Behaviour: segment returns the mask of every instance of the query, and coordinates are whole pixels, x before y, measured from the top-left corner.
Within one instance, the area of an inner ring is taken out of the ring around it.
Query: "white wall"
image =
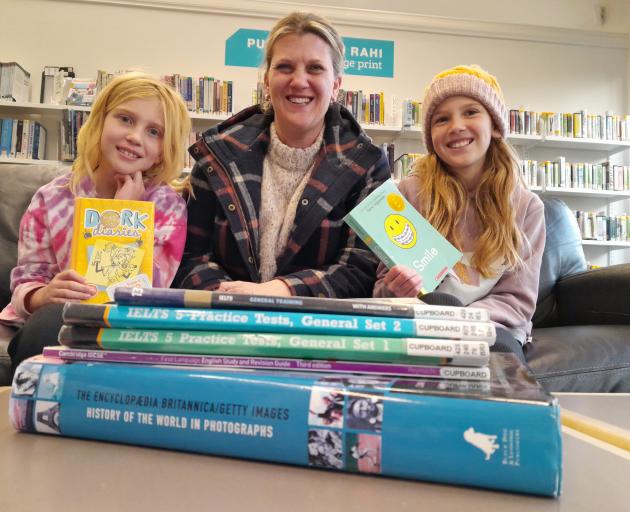
[[[608,2],[592,0],[530,0],[524,1],[512,0],[437,1],[433,0],[387,0],[387,11],[394,11],[453,18],[533,25],[582,29],[616,31],[620,31],[615,23],[601,25],[598,20],[599,6]],[[336,2],[322,0],[318,3],[334,6],[341,6],[363,9],[383,10],[384,5],[382,0],[343,0]],[[313,4],[307,0],[293,0],[297,4]]]
[[[224,15],[209,12],[194,12],[83,2],[28,0],[3,0],[3,14],[7,14],[0,35],[0,60],[16,60],[33,74],[35,100],[39,89],[39,74],[44,65],[73,65],[79,76],[94,77],[97,69],[113,70],[138,67],[157,74],[178,73],[196,75],[207,74],[220,78],[236,80],[237,107],[247,104],[258,73],[252,68],[227,67],[223,65],[225,40],[239,27],[270,29],[274,20],[263,17]],[[586,108],[590,111],[611,110],[618,112],[627,110],[628,94],[628,47],[583,46],[573,43],[563,44],[432,33],[425,31],[398,31],[361,26],[361,15],[357,13],[355,25],[337,23],[341,35],[395,40],[395,79],[345,77],[345,86],[384,90],[400,97],[420,97],[427,81],[439,70],[460,63],[479,63],[498,76],[510,105],[526,105],[532,109],[553,110]],[[577,4],[583,12],[586,0],[566,1],[540,0],[533,4],[549,3],[570,13],[567,4]],[[477,4],[489,6],[499,4],[520,5],[520,2],[496,2],[486,0]],[[446,2],[451,8],[446,12],[453,13],[455,4],[463,8],[472,2]],[[267,3],[288,11],[298,4]],[[409,8],[413,1],[397,0],[402,8]],[[333,14],[339,11],[319,7],[318,11]],[[518,18],[522,8],[517,8],[512,18]],[[197,4],[210,4],[209,0],[198,0]],[[427,8],[430,2],[419,2]]]

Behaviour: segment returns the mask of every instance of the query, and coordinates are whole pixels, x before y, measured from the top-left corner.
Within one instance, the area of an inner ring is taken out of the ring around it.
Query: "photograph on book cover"
[[[311,390],[309,407],[308,464],[312,466],[342,469],[348,471],[381,474],[381,448],[382,442],[381,433],[383,421],[383,393],[374,393],[373,388],[390,385],[392,380],[348,377],[337,379],[323,376]]]
[[[347,433],[345,437],[345,445],[346,451],[345,455],[348,470],[358,472],[379,474],[381,471],[381,436],[362,433]]]

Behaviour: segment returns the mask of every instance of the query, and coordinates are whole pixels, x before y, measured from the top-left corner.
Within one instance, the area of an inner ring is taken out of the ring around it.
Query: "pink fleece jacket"
[[[20,223],[17,266],[11,272],[12,301],[0,313],[0,323],[20,327],[30,314],[25,308],[24,299],[29,292],[45,285],[58,273],[69,268],[74,208],[74,195],[68,187],[70,172],[54,179],[36,192]],[[187,210],[184,199],[169,186],[156,186],[147,188],[143,200],[155,203],[153,285],[157,287],[168,287],[175,275],[182,256],[186,235]],[[96,197],[94,182],[85,177],[78,186],[77,197]]]

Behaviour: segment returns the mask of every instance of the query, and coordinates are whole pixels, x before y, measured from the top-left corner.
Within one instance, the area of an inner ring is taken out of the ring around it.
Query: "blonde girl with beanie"
[[[500,86],[494,77],[479,67],[473,65],[453,67],[436,75],[427,88],[423,102],[423,137],[428,154],[417,161],[411,174],[400,183],[399,188],[406,198],[452,243],[462,252],[463,256],[436,290],[454,297],[454,302],[486,309],[497,326],[496,351],[513,351],[524,361],[522,346],[531,334],[531,319],[535,310],[541,261],[545,240],[544,214],[542,201],[525,187],[520,178],[517,156],[505,140],[507,132],[507,111]],[[413,269],[398,265],[389,270],[382,264],[374,291],[375,296],[416,297],[422,286],[422,279]]]

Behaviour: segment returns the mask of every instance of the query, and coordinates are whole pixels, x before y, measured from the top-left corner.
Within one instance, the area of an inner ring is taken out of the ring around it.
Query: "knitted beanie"
[[[453,96],[465,96],[470,97],[481,103],[487,110],[491,117],[495,127],[504,139],[507,134],[507,123],[508,115],[501,89],[495,77],[491,75],[477,65],[461,65],[438,73],[427,87],[422,105],[423,115],[423,134],[425,146],[429,153],[435,153],[431,136],[431,117],[439,105],[446,99]]]

